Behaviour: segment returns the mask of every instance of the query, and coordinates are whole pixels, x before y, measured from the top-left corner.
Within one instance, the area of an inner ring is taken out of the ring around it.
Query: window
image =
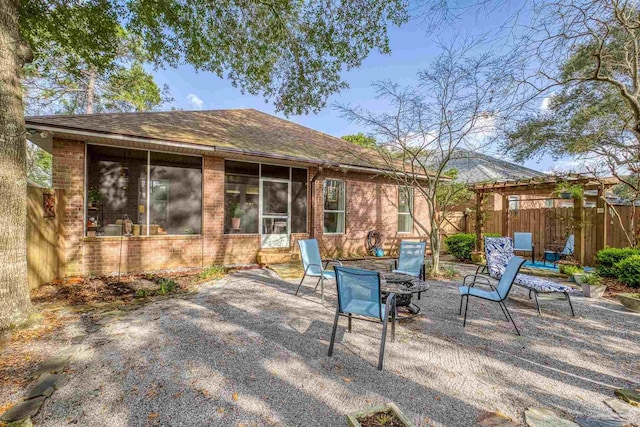
[[[230,161],[225,161],[225,195],[224,199],[225,209],[224,233],[254,234],[258,234],[259,196],[259,180],[260,164]]]
[[[308,189],[307,180],[307,169],[291,168],[291,229],[292,233],[307,233],[307,197]]]
[[[202,161],[200,157],[91,145],[87,145],[87,234],[118,235],[124,232],[134,235],[149,235],[170,234],[179,235],[201,233],[202,211]],[[123,225],[132,222],[129,230]]]
[[[545,207],[548,208],[553,208],[554,204],[554,203],[553,199],[546,199],[545,202]]]
[[[411,233],[413,230],[413,221],[412,217],[413,205],[413,191],[412,187],[400,186],[398,188],[398,227],[397,231],[400,233]]]
[[[509,210],[519,210],[520,206],[520,196],[509,196]]]
[[[286,223],[282,224],[283,220],[279,218],[270,218],[271,214],[290,218],[292,233],[307,233],[307,195],[308,189],[306,169],[232,161],[225,161],[225,210],[224,233],[229,234],[259,234],[260,177],[263,177],[263,222],[263,233],[268,234],[282,229],[287,230]],[[291,187],[291,201],[288,200],[289,186]]]
[[[324,197],[324,233],[330,234],[334,233],[339,234],[344,233],[345,227],[345,185],[344,181],[334,180],[326,180],[324,183],[324,189],[323,193]]]

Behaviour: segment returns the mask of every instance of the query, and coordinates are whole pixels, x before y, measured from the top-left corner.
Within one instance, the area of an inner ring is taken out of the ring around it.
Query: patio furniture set
[[[378,369],[382,371],[388,322],[391,315],[391,340],[395,341],[395,324],[398,317],[398,307],[404,307],[410,316],[420,313],[420,308],[411,302],[413,295],[417,295],[419,300],[421,294],[430,288],[430,282],[426,279],[424,261],[426,246],[424,242],[401,241],[399,256],[392,271],[383,271],[379,267],[363,268],[352,268],[343,266],[341,260],[322,260],[317,241],[312,239],[298,241],[301,254],[304,274],[295,292],[297,296],[306,276],[318,278],[315,288],[321,286],[321,298],[324,302],[324,281],[328,279],[336,281],[338,301],[331,337],[328,355],[332,356],[339,318],[343,316],[348,318],[348,332],[352,331],[352,320],[355,315],[359,319],[382,323],[383,327],[379,356]],[[540,293],[569,301],[572,317],[574,313],[569,294],[572,288],[558,284],[552,281],[519,273],[526,260],[514,255],[514,245],[512,239],[507,237],[497,238],[485,237],[486,266],[478,267],[475,273],[464,277],[462,286],[458,288],[461,297],[459,313],[461,316],[465,297],[463,328],[466,324],[470,296],[498,303],[507,321],[512,323],[519,336],[520,332],[505,303],[514,284],[528,289],[530,298],[534,295],[539,315],[541,314],[539,299]],[[327,269],[330,263],[335,263],[333,270]],[[488,291],[475,285],[488,286]],[[492,279],[497,281],[497,286],[492,283]]]

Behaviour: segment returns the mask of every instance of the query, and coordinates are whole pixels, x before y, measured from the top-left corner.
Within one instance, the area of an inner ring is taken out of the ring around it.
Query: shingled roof
[[[385,164],[377,152],[254,109],[231,109],[227,110],[151,112],[137,113],[109,113],[103,114],[34,116],[26,118],[27,128],[39,130],[45,129],[65,135],[81,132],[91,134],[117,136],[122,140],[129,138],[156,143],[160,142],[185,144],[191,147],[230,153],[236,153],[262,157],[283,158],[295,161],[335,166],[352,166],[385,169]]]
[[[544,173],[525,167],[521,165],[476,152],[464,149],[457,149],[452,154],[451,158],[447,164],[447,168],[452,168],[458,170],[458,179],[463,182],[470,184],[486,182],[519,180],[546,176]]]

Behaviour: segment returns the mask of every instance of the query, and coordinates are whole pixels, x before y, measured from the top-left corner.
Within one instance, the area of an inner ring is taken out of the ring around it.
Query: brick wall
[[[96,275],[117,272],[119,264],[121,272],[133,272],[183,267],[204,267],[215,264],[253,264],[260,249],[260,235],[224,235],[224,159],[205,155],[203,163],[203,231],[201,236],[145,236],[125,238],[121,242],[119,237],[84,238],[84,142],[54,139],[53,146],[53,187],[65,189],[64,218],[59,245],[61,252],[61,275]],[[397,233],[397,185],[385,178],[360,173],[323,170],[313,183],[314,200],[309,199],[315,208],[314,224],[310,224],[312,211],[308,210],[309,230],[313,228],[325,256],[349,256],[365,254],[365,241],[368,231],[376,229],[386,234],[385,247],[388,251],[396,250],[401,239],[425,237],[416,225],[413,233]],[[346,180],[346,225],[344,234],[334,235],[323,235],[323,181],[330,178]],[[428,227],[425,201],[415,191],[414,210],[419,221]],[[297,254],[297,240],[309,237],[309,233],[292,234],[290,253]],[[318,170],[311,168],[308,175],[311,180]]]

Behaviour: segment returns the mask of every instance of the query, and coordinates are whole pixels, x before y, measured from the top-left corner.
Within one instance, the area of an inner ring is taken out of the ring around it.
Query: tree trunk
[[[87,88],[86,105],[85,114],[93,114],[95,93],[96,73],[95,69],[89,68],[89,72]]]
[[[435,214],[431,216],[430,222],[431,228],[429,236],[430,236],[431,252],[432,263],[431,268],[431,273],[436,276],[440,270],[440,240],[439,236],[440,232],[440,225],[438,220],[435,216],[437,215]]]
[[[25,126],[20,77],[23,64],[31,59],[31,52],[20,36],[18,18],[19,0],[0,0],[0,196],[0,271],[0,329],[23,322],[27,317],[31,307],[27,282],[26,237],[26,208],[27,202],[26,179],[26,147]]]

